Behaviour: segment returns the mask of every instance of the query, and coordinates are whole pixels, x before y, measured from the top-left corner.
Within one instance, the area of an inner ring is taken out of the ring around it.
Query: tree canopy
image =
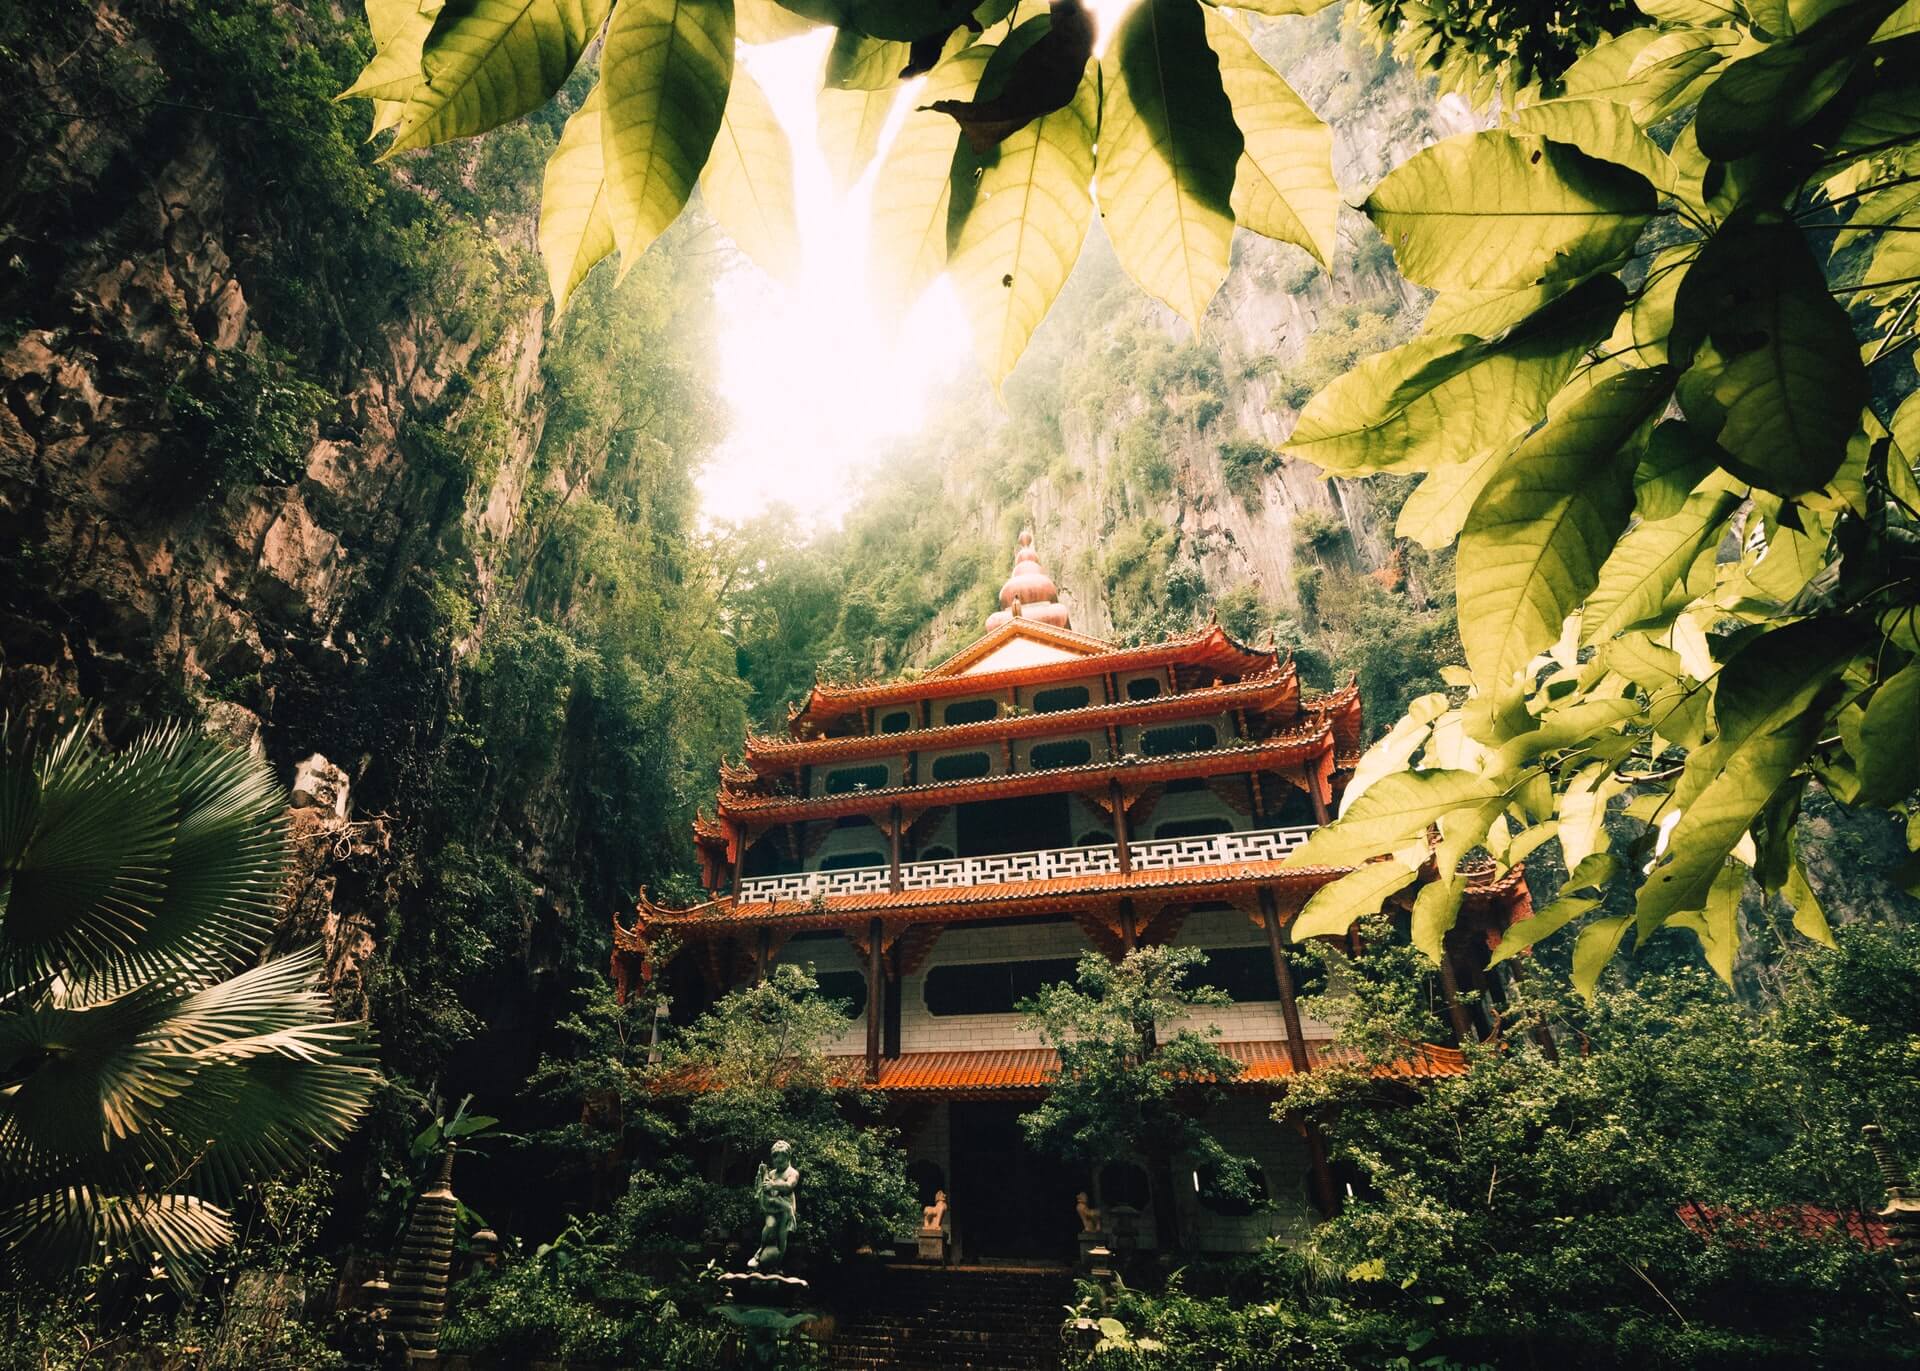
[[[1238,20],[1194,0],[1141,0],[1096,60],[1094,22],[1079,0],[988,0],[974,7],[932,0],[368,0],[377,53],[346,93],[374,101],[376,133],[392,130],[387,155],[488,131],[557,97],[603,33],[592,87],[579,97],[545,172],[540,235],[554,296],[561,308],[595,263],[617,252],[630,264],[680,215],[698,185],[706,208],[745,252],[776,277],[789,274],[799,259],[790,146],[740,52],[827,25],[835,30],[818,97],[821,136],[836,176],[844,185],[868,169],[904,87],[925,77],[878,166],[871,225],[875,293],[903,310],[943,270],[950,273],[971,318],[981,362],[997,385],[1012,369],[1073,269],[1096,212],[1128,273],[1197,328],[1227,272],[1236,224],[1331,260],[1339,205],[1326,126],[1253,48]],[[1242,10],[1308,14],[1327,0],[1263,0]]]

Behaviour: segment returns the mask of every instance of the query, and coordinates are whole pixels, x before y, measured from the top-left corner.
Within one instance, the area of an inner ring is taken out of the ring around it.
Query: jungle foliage
[[[548,105],[605,28],[597,81],[573,111],[544,177],[541,238],[554,295],[561,306],[595,263],[616,251],[629,263],[671,225],[698,185],[708,208],[747,253],[777,276],[798,259],[790,148],[737,49],[829,24],[836,31],[819,98],[830,161],[850,181],[877,155],[880,131],[908,79],[927,79],[879,167],[872,221],[877,295],[906,307],[943,269],[953,278],[971,317],[981,362],[997,386],[1011,371],[1070,274],[1099,205],[1102,224],[1128,274],[1196,327],[1227,273],[1235,225],[1331,259],[1339,206],[1325,125],[1255,50],[1242,26],[1196,0],[1146,0],[1123,20],[1104,59],[1093,60],[1094,22],[1078,0],[987,0],[971,10],[932,0],[897,5],[870,0],[621,0],[454,3],[373,0],[367,10],[378,51],[346,93],[373,101],[375,131],[393,130],[388,155],[480,133]],[[1275,2],[1250,7],[1294,14],[1325,5]]]
[[[122,752],[106,750],[80,725],[35,752],[11,738],[0,774],[0,1143],[0,1262],[14,1283],[65,1277],[87,1264],[118,1259],[192,1290],[215,1251],[234,1240],[231,1208],[249,1186],[304,1161],[314,1143],[337,1144],[355,1126],[378,1082],[364,1024],[338,1022],[320,983],[320,949],[262,958],[276,927],[285,854],[284,795],[265,762],[179,728],[146,736]]]
[[[1432,1033],[1435,994],[1430,966],[1378,920],[1357,960],[1330,951],[1339,992],[1304,1006],[1335,1023],[1352,1062],[1316,1070],[1289,1093],[1283,1112],[1319,1119],[1355,1197],[1295,1250],[1274,1249],[1234,1268],[1193,1268],[1164,1291],[1127,1293],[1106,1310],[1124,1332],[1089,1360],[1104,1371],[1201,1368],[1580,1365],[1597,1367],[1888,1366],[1913,1362],[1894,1322],[1899,1275],[1860,1217],[1880,1204],[1880,1181],[1859,1135],[1864,1122],[1912,1118],[1920,938],[1910,929],[1853,925],[1838,931],[1841,953],[1782,942],[1782,956],[1755,997],[1736,997],[1693,962],[1683,934],[1662,932],[1639,975],[1608,985],[1590,1003],[1572,992],[1563,966],[1541,966],[1499,1006],[1500,1038],[1467,1047],[1467,1071],[1408,1089],[1372,1072],[1403,1054],[1407,1033]],[[1557,1044],[1536,1036],[1550,1021]]]
[[[1920,486],[1914,475],[1920,404],[1913,396],[1916,109],[1911,12],[1882,1],[1807,10],[1670,11],[1590,50],[1564,73],[1564,96],[1523,105],[1499,128],[1442,141],[1389,174],[1366,202],[1407,276],[1440,292],[1418,339],[1366,361],[1311,400],[1283,449],[1337,474],[1426,473],[1400,513],[1398,532],[1429,547],[1455,546],[1464,669],[1449,669],[1450,695],[1423,698],[1362,765],[1339,822],[1295,854],[1301,864],[1392,856],[1393,878],[1373,866],[1320,893],[1296,926],[1296,937],[1346,925],[1357,905],[1411,879],[1429,824],[1439,824],[1442,871],[1479,845],[1504,864],[1557,835],[1568,864],[1601,886],[1645,866],[1633,913],[1599,912],[1597,899],[1566,900],[1512,932],[1498,960],[1575,923],[1573,984],[1588,994],[1631,930],[1641,945],[1663,926],[1689,929],[1723,979],[1733,974],[1739,900],[1749,878],[1790,905],[1805,937],[1832,942],[1794,846],[1794,816],[1812,779],[1844,803],[1893,811],[1920,849],[1911,800],[1920,778]],[[1453,877],[1423,887],[1414,903],[1414,941],[1432,956],[1457,915],[1462,882]],[[1609,802],[1629,788],[1642,834],[1614,855],[1597,836]]]

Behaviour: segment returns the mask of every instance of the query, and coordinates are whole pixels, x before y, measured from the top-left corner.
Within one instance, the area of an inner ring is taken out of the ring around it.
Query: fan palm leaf
[[[107,752],[76,728],[30,764],[10,749],[0,781],[0,1250],[15,1269],[57,1270],[120,1248],[156,1252],[177,1280],[193,1280],[210,1251],[231,1238],[225,1206],[251,1181],[293,1165],[315,1144],[336,1144],[353,1128],[378,1082],[364,1024],[338,1022],[321,986],[318,948],[259,961],[273,930],[284,860],[283,795],[264,762],[177,729],[161,730],[120,753]]]

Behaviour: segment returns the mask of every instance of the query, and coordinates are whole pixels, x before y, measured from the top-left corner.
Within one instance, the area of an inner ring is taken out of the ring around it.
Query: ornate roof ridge
[[[1332,723],[1323,721],[1295,736],[1253,740],[1233,740],[1210,749],[1146,758],[1131,753],[1119,759],[1101,759],[1077,765],[944,781],[923,782],[908,786],[891,786],[847,792],[831,796],[758,795],[723,788],[720,797],[723,801],[747,800],[780,801],[825,807],[832,801],[889,800],[963,792],[966,788],[1001,783],[1019,783],[1033,779],[1091,775],[1106,771],[1146,770],[1184,763],[1205,762],[1215,758],[1237,758],[1264,751],[1295,747],[1321,736],[1332,737]],[[729,809],[742,810],[739,804],[728,804]],[[746,809],[766,806],[749,804]]]
[[[997,737],[1018,720],[1020,734],[1038,731],[1029,721],[1046,720],[1046,731],[1069,731],[1076,720],[1096,724],[1107,715],[1134,712],[1179,714],[1185,705],[1225,704],[1239,696],[1255,695],[1286,686],[1296,675],[1290,662],[1282,662],[1237,681],[1197,688],[1144,701],[1113,700],[1042,714],[1022,713],[969,724],[940,725],[906,730],[892,734],[861,734],[803,739],[748,733],[747,757],[776,755],[804,749],[809,753],[831,753],[837,744],[875,753],[912,750],[911,743],[936,738]]]

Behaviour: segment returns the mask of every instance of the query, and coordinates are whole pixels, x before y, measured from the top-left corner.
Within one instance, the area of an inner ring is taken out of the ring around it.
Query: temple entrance
[[[951,1107],[951,1148],[954,1206],[958,1220],[961,1259],[969,1264],[987,1261],[1071,1262],[1076,1259],[1078,1223],[1073,1196],[1088,1185],[1083,1171],[1035,1153],[1027,1143],[1018,1121],[1023,1105],[993,1102],[955,1102]]]
[[[1000,799],[992,802],[962,805],[957,808],[956,829],[959,857],[985,856],[1066,847],[1073,843],[1068,795],[1053,794]]]

